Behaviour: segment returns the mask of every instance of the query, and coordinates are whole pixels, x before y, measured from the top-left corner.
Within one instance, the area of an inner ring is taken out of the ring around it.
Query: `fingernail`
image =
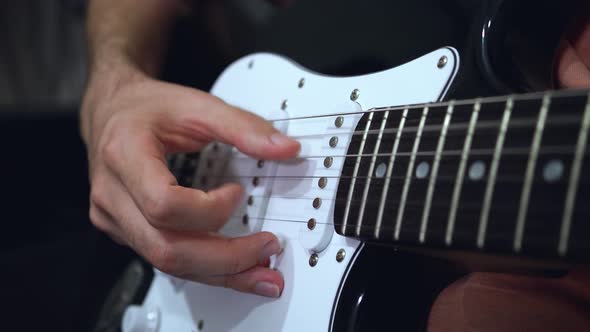
[[[276,254],[278,255],[282,253],[287,243],[287,238],[281,234],[275,233],[274,232],[275,237],[279,240],[278,241],[280,248],[279,252]]]
[[[261,282],[257,282],[255,285],[254,292],[259,295],[263,296],[276,298],[280,296],[280,291],[278,286],[270,282],[262,281]]]
[[[292,144],[293,140],[290,138],[278,132],[275,133],[270,136],[270,138],[271,142],[276,145],[283,145]]]
[[[268,258],[281,252],[281,247],[278,241],[276,240],[272,240],[265,245],[261,251],[259,257],[259,261],[263,261]]]

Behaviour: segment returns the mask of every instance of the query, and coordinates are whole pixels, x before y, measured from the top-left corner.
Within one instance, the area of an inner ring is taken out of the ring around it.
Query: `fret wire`
[[[461,155],[461,159],[453,192],[450,211],[448,221],[445,238],[445,242],[447,245],[451,245],[456,217],[456,213],[458,205],[462,187],[468,156],[477,121],[478,115],[481,108],[480,101],[475,102],[470,119],[470,123],[468,128],[463,150]]]
[[[356,179],[360,165],[361,160],[361,156],[360,156],[363,152],[367,136],[366,133],[362,138],[361,143],[359,149],[359,155],[356,160],[349,190],[347,198],[347,203],[345,207],[342,228],[342,234],[345,234],[347,221],[350,210],[350,203],[354,190]],[[371,112],[366,123],[365,132],[368,132],[370,128],[371,122],[375,113]]]
[[[449,125],[453,111],[453,103],[451,102],[448,106],[443,125],[439,139],[433,163],[431,174],[429,180],[426,196],[425,205],[423,212],[420,229],[419,238],[420,243],[423,243],[425,239],[425,235],[433,196],[435,183],[438,172],[439,165],[443,148],[447,133],[446,131]]]
[[[370,164],[366,181],[363,193],[361,206],[359,210],[359,214],[357,222],[356,235],[359,237],[365,208],[365,205],[372,177],[372,174],[374,170],[375,163],[379,149],[380,144],[382,137],[382,133],[380,133],[377,138]],[[385,112],[380,128],[382,132],[384,128],[388,117],[389,111]]]
[[[273,119],[267,121],[272,122],[298,120],[310,119],[328,117],[353,115],[358,114],[363,114],[367,112],[378,112],[402,110],[406,108],[413,110],[422,109],[426,107],[447,107],[450,101],[445,102],[436,102],[413,104],[408,104],[395,106],[377,107],[362,111],[347,113],[337,113],[298,117]],[[483,104],[488,103],[501,102],[506,103],[510,98],[514,101],[522,101],[540,99],[544,96],[544,92],[536,92],[517,95],[499,96],[480,98],[476,98],[460,100],[455,100],[455,106],[466,105],[470,105],[479,99]],[[579,90],[568,90],[554,91],[553,97],[576,97],[587,93],[587,89],[581,89]]]
[[[589,128],[590,126],[590,94],[588,94],[586,107],[584,112],[582,124],[576,145],[576,150],[571,168],[563,216],[558,246],[558,251],[559,255],[564,256],[567,252],[569,239],[570,235],[572,218],[576,195],[578,188],[583,158],[585,154],[584,152],[586,148]]]
[[[374,234],[375,238],[379,238],[380,233],[380,229],[382,222],[385,204],[386,199],[393,169],[394,163],[398,148],[408,111],[407,107],[403,112],[401,118],[395,140],[390,157],[387,170],[386,175],[384,186],[382,193],[378,211],[375,230]]]
[[[477,245],[479,248],[483,248],[491,204],[491,201],[496,180],[496,177],[502,150],[505,137],[513,106],[513,99],[509,98],[506,102],[506,106],[503,114],[501,127],[500,127],[494,151],[493,159],[491,165],[486,188],[484,196],[483,207],[480,219],[477,240]]]
[[[396,222],[394,236],[395,240],[398,240],[401,228],[401,223],[404,211],[406,201],[412,176],[414,161],[415,163],[416,154],[419,144],[426,117],[428,113],[429,108],[425,107],[422,114],[420,121],[419,128],[416,135],[412,152],[409,163],[405,181],[404,182],[404,186],[402,190],[402,197],[401,201],[402,203],[399,208]]]
[[[517,253],[521,250],[526,217],[527,213],[535,168],[542,137],[542,135],[551,101],[549,92],[543,98],[542,105],[539,114],[539,119],[535,131],[525,174],[525,180],[523,186],[517,218],[517,222],[515,232],[514,245],[514,249]]]

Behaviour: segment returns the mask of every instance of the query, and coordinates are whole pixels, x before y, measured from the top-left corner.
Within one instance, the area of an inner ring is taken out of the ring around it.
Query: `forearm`
[[[88,144],[92,129],[90,123],[93,112],[100,107],[101,103],[108,102],[120,87],[137,77],[146,76],[156,76],[166,47],[168,35],[175,18],[186,9],[185,0],[91,0],[89,6],[87,27],[89,63],[89,78],[82,106],[80,119],[81,133],[84,140]],[[93,120],[99,127],[108,118],[108,113]]]
[[[90,67],[91,72],[115,65],[123,64],[132,66],[150,75],[157,73],[165,48],[168,34],[175,17],[181,13],[185,6],[185,1],[181,0],[92,0],[89,7],[87,28],[88,32]]]

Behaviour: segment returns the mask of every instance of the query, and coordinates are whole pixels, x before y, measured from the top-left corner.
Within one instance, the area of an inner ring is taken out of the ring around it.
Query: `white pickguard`
[[[297,160],[279,163],[267,161],[260,168],[257,162],[227,146],[209,147],[202,152],[195,182],[205,188],[227,181],[240,182],[253,200],[251,206],[245,202],[222,231],[225,235],[236,236],[262,230],[272,232],[284,239],[284,252],[272,263],[285,277],[285,290],[279,299],[271,299],[191,282],[187,282],[157,272],[142,308],[128,310],[123,323],[125,332],[145,329],[151,331],[198,331],[200,320],[204,331],[330,331],[333,308],[339,295],[340,286],[362,245],[359,241],[342,237],[334,232],[333,222],[334,204],[338,182],[349,141],[361,114],[350,114],[375,107],[421,103],[441,100],[457,71],[458,55],[453,48],[443,48],[396,68],[372,74],[354,77],[329,77],[309,72],[285,58],[270,54],[256,54],[240,59],[227,68],[213,87],[212,92],[226,101],[270,120],[306,117],[310,118],[273,122],[277,128],[302,142],[302,150]],[[315,267],[310,266],[309,259],[314,251],[320,257]],[[336,114],[345,114],[344,121],[339,129],[335,124]],[[337,262],[336,255],[341,248],[347,253],[343,262]],[[332,167],[324,167],[324,156],[333,156]],[[311,218],[316,219],[316,228],[309,230],[306,223]],[[325,189],[318,186],[318,177],[327,177]],[[437,63],[445,55],[448,61],[444,67],[438,68]],[[358,89],[359,97],[355,102],[350,99],[353,89]],[[338,145],[330,148],[329,139],[338,136]],[[314,197],[322,199],[319,208],[312,207]],[[242,221],[245,214],[249,216],[246,226]],[[258,176],[258,185],[253,184],[253,176]],[[281,107],[286,99],[285,110]],[[301,78],[305,83],[299,87]]]

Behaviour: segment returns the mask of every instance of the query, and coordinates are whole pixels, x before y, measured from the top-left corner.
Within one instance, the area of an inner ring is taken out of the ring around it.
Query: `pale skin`
[[[90,169],[91,191],[90,219],[97,228],[107,233],[117,242],[129,246],[160,270],[182,278],[270,297],[279,297],[284,287],[282,274],[268,267],[269,257],[280,252],[280,243],[274,234],[263,232],[231,240],[215,233],[226,221],[241,199],[242,187],[231,184],[206,192],[179,186],[166,165],[165,156],[172,153],[197,151],[214,139],[233,145],[243,152],[259,159],[286,159],[295,156],[300,148],[298,143],[277,132],[269,123],[251,113],[231,106],[205,92],[155,80],[166,44],[166,36],[175,17],[187,8],[180,0],[142,0],[140,7],[136,0],[96,0],[90,2],[88,25],[90,60],[90,76],[81,111],[81,133],[87,146]]]

